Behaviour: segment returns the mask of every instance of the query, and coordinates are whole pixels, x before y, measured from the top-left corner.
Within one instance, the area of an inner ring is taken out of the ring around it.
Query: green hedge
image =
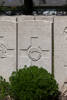
[[[10,11],[8,10],[12,11],[16,11],[19,10],[17,11],[21,10],[21,11],[25,8],[23,6],[13,7],[1,6],[0,7],[0,12],[3,11],[1,12],[6,11]]]
[[[7,83],[6,80],[2,77],[0,75],[0,100],[5,100],[5,98],[8,94],[9,96],[9,92],[10,88],[8,81]]]
[[[58,85],[56,81],[53,76],[49,73],[43,68],[39,68],[36,66],[25,67],[27,66],[23,67],[25,68],[18,70],[20,71],[13,72],[10,78],[10,89],[11,87],[10,92],[10,96],[16,100],[55,100],[55,99],[58,94]]]

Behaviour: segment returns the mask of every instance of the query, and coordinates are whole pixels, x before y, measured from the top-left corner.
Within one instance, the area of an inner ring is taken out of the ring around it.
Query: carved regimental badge
[[[38,61],[41,57],[41,53],[39,49],[40,48],[30,48],[29,53],[28,51],[29,58],[33,61]]]
[[[5,58],[6,56],[7,49],[6,48],[4,44],[0,44],[0,58]]]

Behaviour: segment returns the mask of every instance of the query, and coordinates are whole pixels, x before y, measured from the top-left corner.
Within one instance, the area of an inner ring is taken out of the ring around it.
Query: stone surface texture
[[[66,83],[67,81],[67,17],[55,17],[54,20],[54,45],[55,49],[54,47],[55,54],[54,52],[55,56],[55,63],[54,66],[55,64],[54,68],[55,66],[54,72],[55,70],[55,77],[60,85],[60,89],[65,81]]]
[[[19,31],[18,32],[19,36],[18,34],[19,42],[19,68],[23,67],[25,65],[29,65],[27,66],[32,65],[42,66],[50,72],[51,72],[51,23],[50,18],[43,19],[43,17],[36,17],[34,20],[34,17],[26,17],[25,20],[22,16],[21,18],[18,18],[19,28],[18,27]]]
[[[16,70],[15,65],[16,67],[16,25],[15,18],[7,17],[0,17],[0,75],[1,75],[8,80],[8,78],[11,74],[12,71]]]
[[[26,65],[34,65],[41,66],[48,70],[51,74],[52,68],[52,28],[53,18],[54,20],[54,39],[54,72],[55,78],[59,84],[59,88],[61,91],[63,87],[67,86],[66,83],[67,85],[67,17],[61,16],[56,17],[52,16],[15,16],[11,17],[5,16],[0,16],[0,75],[1,75],[8,80],[8,77],[11,75],[12,71],[15,71],[17,66],[16,65],[18,64],[18,68],[23,68],[25,64]],[[17,17],[17,21],[16,23],[16,19]],[[18,41],[17,39],[18,37]],[[17,62],[18,59],[18,63]]]

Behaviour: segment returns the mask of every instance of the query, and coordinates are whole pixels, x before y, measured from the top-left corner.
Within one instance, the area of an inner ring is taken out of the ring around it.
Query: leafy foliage
[[[8,94],[9,88],[9,83],[7,82],[6,81],[1,75],[0,78],[0,100],[4,100],[4,99],[9,93]]]
[[[49,100],[50,98],[52,99],[56,97],[58,93],[58,85],[56,81],[53,76],[44,69],[43,68],[39,68],[36,66],[25,67],[27,66],[23,67],[25,68],[18,70],[20,71],[13,72],[10,78],[10,85],[11,89],[10,94],[15,100]]]
[[[23,11],[23,7],[22,6],[14,7],[2,6],[0,6],[0,15],[1,15],[5,14],[6,16],[6,12],[9,11],[16,13],[16,12],[21,13],[19,12]]]

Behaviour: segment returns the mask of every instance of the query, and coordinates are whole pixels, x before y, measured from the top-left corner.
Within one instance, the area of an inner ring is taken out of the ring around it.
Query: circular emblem
[[[38,61],[41,57],[41,53],[39,48],[31,48],[28,53],[29,58],[33,61]]]
[[[5,57],[6,51],[7,50],[5,46],[2,44],[0,44],[0,58],[1,58]]]

